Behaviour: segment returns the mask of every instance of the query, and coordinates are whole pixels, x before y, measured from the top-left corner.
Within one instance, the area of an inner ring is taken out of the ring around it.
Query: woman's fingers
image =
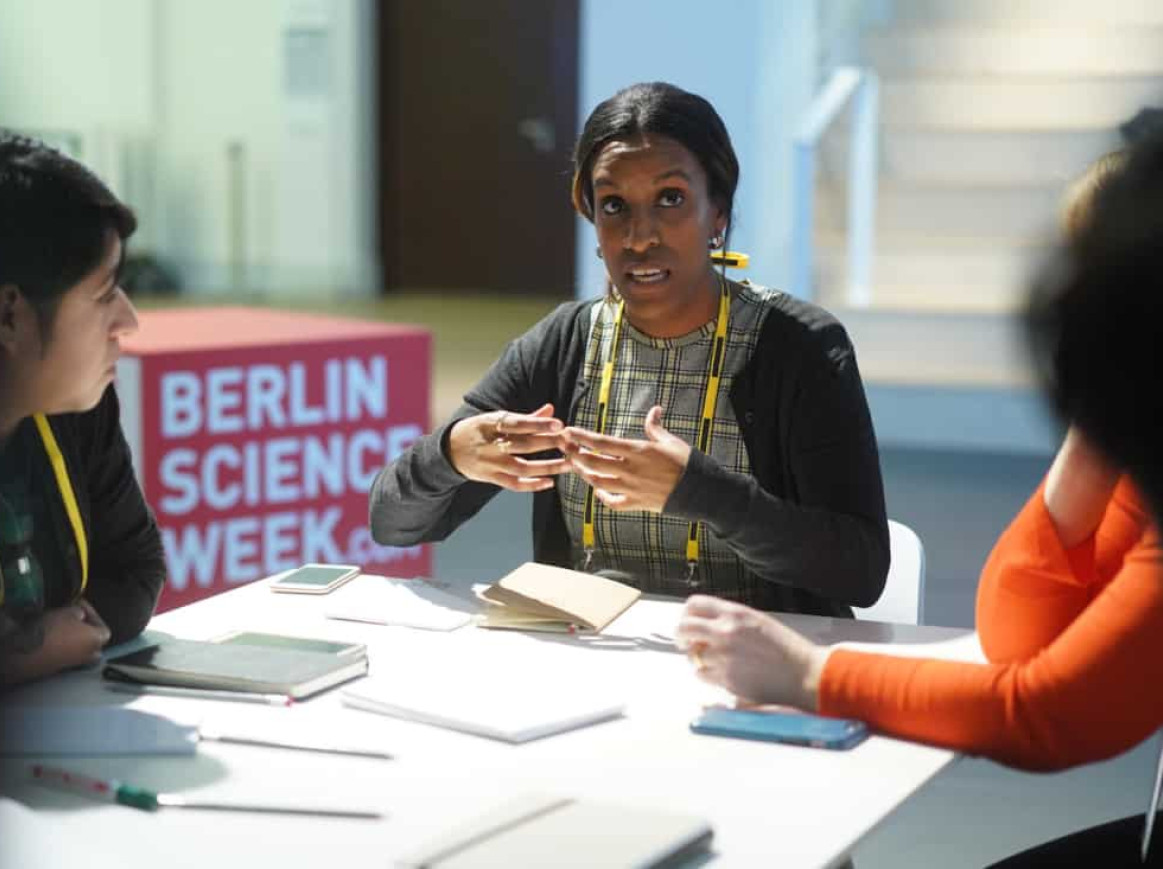
[[[687,616],[701,617],[709,619],[726,612],[736,605],[728,601],[713,596],[696,594],[689,597],[685,603],[684,612],[684,623]]]
[[[554,476],[571,472],[572,468],[567,459],[529,460],[513,457],[505,457],[503,462],[496,462],[484,476],[484,481],[515,491],[542,491],[555,485]]]
[[[593,468],[589,462],[575,456],[569,458],[570,469],[591,486],[604,489],[610,492],[624,493],[625,486],[620,473],[608,471],[600,471]]]
[[[612,457],[624,458],[640,452],[647,443],[646,441],[626,439],[598,434],[581,428],[569,427],[564,432],[566,439],[591,451]]]
[[[638,509],[639,505],[631,500],[629,496],[625,494],[616,494],[600,488],[596,487],[594,489],[595,495],[603,504],[612,509],[617,510],[629,510]]]
[[[508,435],[493,440],[491,444],[501,452],[516,455],[524,455],[553,450],[558,450],[564,452],[567,446],[562,435],[558,433],[540,433],[536,434],[522,434]]]
[[[710,646],[715,638],[711,620],[692,616],[684,615],[680,621],[676,631],[676,642],[680,649],[685,650],[696,645],[706,648]]]
[[[490,414],[495,437],[510,439],[517,435],[554,434],[564,431],[564,426],[560,420],[551,416],[539,415],[540,411],[533,414],[523,414],[507,411],[496,411]]]
[[[508,490],[516,492],[535,492],[547,490],[553,487],[555,483],[552,477],[526,477],[499,473],[490,482]]]
[[[555,459],[534,460],[517,457],[511,457],[499,466],[498,470],[502,473],[523,477],[544,476],[554,476],[572,472],[572,466],[568,460],[563,458]]]

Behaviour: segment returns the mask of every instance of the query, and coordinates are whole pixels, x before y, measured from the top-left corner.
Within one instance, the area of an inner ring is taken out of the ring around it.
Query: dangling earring
[[[600,246],[595,246],[595,253],[598,259],[604,259],[603,254]]]

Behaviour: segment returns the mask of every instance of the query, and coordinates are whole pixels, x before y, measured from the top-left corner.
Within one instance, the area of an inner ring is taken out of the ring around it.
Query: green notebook
[[[103,672],[104,678],[132,683],[285,695],[295,699],[302,699],[333,686],[366,674],[368,667],[366,655],[342,656],[327,652],[244,644],[168,639],[163,642],[107,661]]]

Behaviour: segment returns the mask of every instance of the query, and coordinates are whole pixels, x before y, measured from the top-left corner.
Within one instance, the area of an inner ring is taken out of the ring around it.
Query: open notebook
[[[576,628],[600,632],[642,596],[640,590],[608,578],[578,571],[531,562],[527,562],[481,592],[480,596],[489,604],[480,622],[480,627],[528,630],[558,631]]]

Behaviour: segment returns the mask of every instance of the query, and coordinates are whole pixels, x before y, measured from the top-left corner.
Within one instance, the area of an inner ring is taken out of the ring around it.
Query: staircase
[[[864,29],[858,46],[862,64],[875,68],[881,78],[881,141],[872,308],[851,309],[843,298],[846,132],[837,129],[823,142],[817,213],[819,299],[845,322],[853,336],[870,389],[998,392],[1030,398],[1031,384],[1014,314],[1021,309],[1027,274],[1045,253],[1056,229],[1057,203],[1067,183],[1097,156],[1121,144],[1115,128],[1146,104],[1163,104],[1163,0],[895,0],[883,22]]]

